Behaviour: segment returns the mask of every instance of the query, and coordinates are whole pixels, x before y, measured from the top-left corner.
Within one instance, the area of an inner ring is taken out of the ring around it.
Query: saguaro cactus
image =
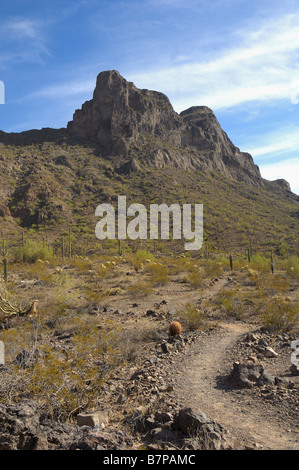
[[[73,257],[72,256],[72,250],[71,235],[71,228],[69,228],[69,236],[68,234],[69,240],[69,258]]]
[[[62,258],[64,261],[65,253],[65,246],[64,235],[62,238]]]
[[[4,281],[7,282],[8,276],[7,258],[4,258],[3,261],[4,278]]]
[[[8,245],[7,247],[6,242],[4,238],[2,241],[2,247],[0,249],[0,255],[4,256],[5,258],[8,254]]]

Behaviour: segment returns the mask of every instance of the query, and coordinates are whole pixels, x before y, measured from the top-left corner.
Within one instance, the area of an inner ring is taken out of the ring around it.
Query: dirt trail
[[[270,413],[266,406],[258,406],[248,397],[234,393],[224,387],[223,382],[219,381],[219,377],[227,374],[233,368],[229,353],[238,339],[248,332],[256,329],[256,325],[252,325],[240,322],[234,323],[222,323],[218,331],[214,334],[204,336],[194,344],[182,360],[181,364],[176,364],[176,371],[175,378],[176,384],[175,388],[178,401],[192,407],[201,409],[211,418],[222,424],[229,432],[237,448],[251,447],[278,450],[299,450],[299,444],[298,437],[282,427]],[[223,285],[223,281],[209,290],[208,295],[214,295]]]

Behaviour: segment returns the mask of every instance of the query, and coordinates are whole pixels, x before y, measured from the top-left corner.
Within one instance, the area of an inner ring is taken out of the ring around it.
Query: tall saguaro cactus
[[[5,258],[8,254],[8,247],[6,243],[6,241],[4,238],[2,241],[2,247],[0,247],[0,255],[4,256]]]
[[[65,243],[64,236],[62,236],[62,260],[64,260],[65,254]]]
[[[69,228],[69,235],[68,233],[69,241],[69,258],[73,257],[72,256],[72,249],[71,234],[71,228]]]
[[[3,273],[4,281],[7,282],[8,276],[7,258],[4,258],[3,261]]]

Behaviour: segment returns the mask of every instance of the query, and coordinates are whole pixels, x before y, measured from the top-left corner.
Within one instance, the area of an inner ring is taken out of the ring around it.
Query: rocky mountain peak
[[[72,121],[68,123],[68,130],[73,134],[98,143],[106,153],[127,153],[130,144],[139,140],[144,135],[160,135],[168,141],[179,143],[175,136],[175,131],[180,125],[180,118],[174,111],[167,97],[162,93],[154,91],[138,89],[132,82],[127,82],[117,71],[113,70],[99,73],[92,100],[85,102],[80,110],[76,110]]]
[[[206,106],[194,106],[178,114],[173,108],[167,96],[160,92],[144,89],[140,89],[120,75],[117,70],[103,71],[97,76],[96,85],[92,99],[84,103],[81,109],[75,111],[72,121],[68,123],[67,129],[71,134],[95,143],[100,147],[103,154],[110,155],[116,155],[132,157],[132,148],[142,148],[147,157],[145,164],[156,167],[172,166],[183,169],[217,169],[227,176],[253,184],[262,185],[262,179],[258,168],[254,163],[251,155],[242,152],[235,147],[221,127],[213,111]],[[138,155],[133,154],[134,162]]]
[[[11,145],[43,144],[45,142],[54,142],[58,144],[65,142],[73,143],[82,140],[89,146],[96,146],[103,157],[110,158],[117,172],[137,172],[142,168],[174,168],[193,171],[215,170],[229,178],[257,186],[265,186],[265,181],[262,177],[250,154],[243,152],[233,144],[222,128],[213,111],[208,106],[193,106],[178,114],[173,108],[167,96],[161,92],[145,89],[140,89],[120,75],[117,70],[108,70],[98,74],[92,99],[84,103],[81,108],[76,110],[67,128],[57,129],[46,128],[38,130],[30,130],[19,133],[7,133],[0,131],[0,143]],[[286,192],[291,192],[287,182],[278,179],[272,186],[275,190],[279,188]]]

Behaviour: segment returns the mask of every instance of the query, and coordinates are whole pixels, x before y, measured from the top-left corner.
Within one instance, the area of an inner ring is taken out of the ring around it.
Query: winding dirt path
[[[176,364],[175,387],[177,400],[189,407],[199,408],[211,418],[223,425],[226,430],[228,430],[236,448],[246,448],[244,447],[278,450],[299,450],[298,436],[289,432],[280,425],[270,413],[266,406],[256,406],[253,400],[227,390],[219,380],[218,377],[227,373],[231,370],[232,365],[230,352],[239,338],[248,332],[256,329],[257,326],[239,322],[233,323],[222,323],[220,328],[213,334],[203,336],[194,344],[183,358],[180,364]],[[209,294],[216,293],[224,283],[219,283]]]

